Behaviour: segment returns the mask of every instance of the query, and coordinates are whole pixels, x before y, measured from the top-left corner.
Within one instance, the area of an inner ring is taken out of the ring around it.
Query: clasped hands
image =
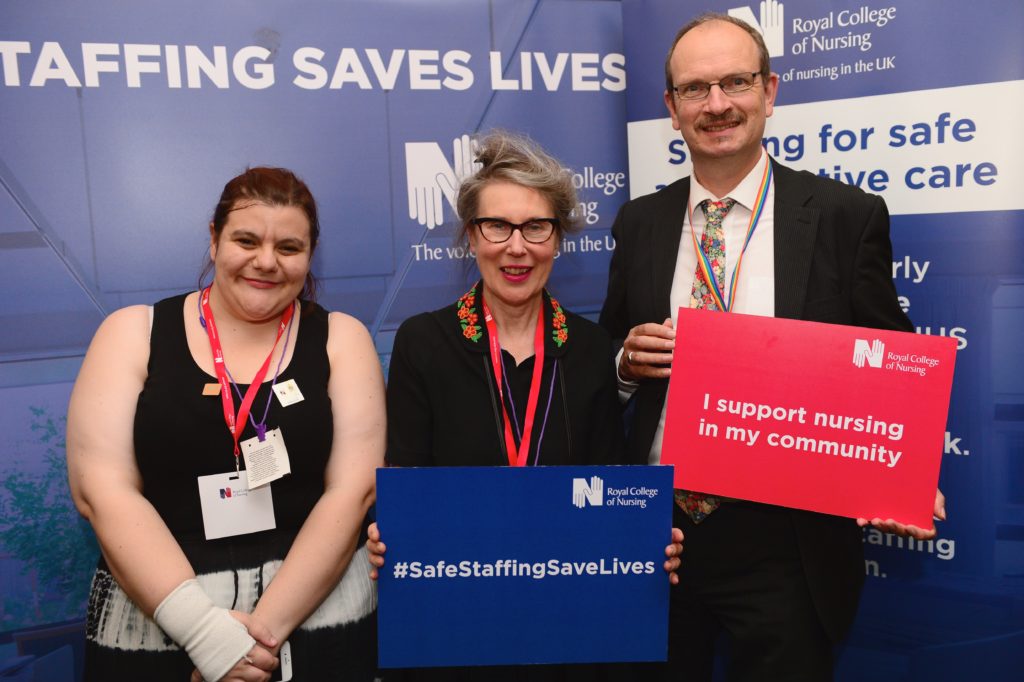
[[[245,626],[248,633],[256,642],[250,651],[237,662],[219,682],[269,682],[272,673],[279,665],[278,653],[281,645],[268,628],[255,618],[252,614],[232,610],[228,613]],[[190,682],[204,682],[201,673],[196,669],[192,673]]]

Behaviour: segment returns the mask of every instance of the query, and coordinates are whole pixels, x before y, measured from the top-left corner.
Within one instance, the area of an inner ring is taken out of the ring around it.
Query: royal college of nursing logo
[[[583,478],[574,478],[572,488],[572,504],[581,510],[588,502],[590,506],[604,506],[603,493],[604,482],[600,477],[592,476],[589,482]]]
[[[466,133],[452,141],[453,158],[451,165],[437,142],[409,142],[405,144],[405,152],[409,217],[430,230],[444,222],[443,199],[455,210],[457,190],[463,180],[477,172],[482,165],[476,160],[477,143]]]
[[[853,364],[859,368],[863,368],[866,364],[871,367],[881,369],[885,351],[885,345],[881,340],[877,339],[870,343],[866,340],[862,339],[855,339],[852,360]]]
[[[784,37],[784,4],[776,0],[765,0],[760,3],[760,19],[756,18],[751,7],[745,6],[728,9],[728,15],[732,17],[743,21],[758,30],[762,35],[770,57],[774,58],[784,56],[785,52]]]

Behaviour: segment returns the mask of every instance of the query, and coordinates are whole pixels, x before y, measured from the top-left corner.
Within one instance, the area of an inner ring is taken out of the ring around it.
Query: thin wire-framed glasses
[[[713,82],[693,81],[674,86],[672,89],[676,97],[682,100],[692,101],[705,99],[709,96],[712,86],[717,85],[727,95],[734,95],[749,90],[755,85],[759,72],[731,74]]]
[[[515,230],[519,230],[524,240],[530,243],[539,244],[547,241],[552,235],[559,224],[559,220],[555,218],[535,218],[519,224],[515,224],[501,219],[486,217],[480,217],[471,221],[479,230],[484,239],[493,243],[502,243],[508,241]]]

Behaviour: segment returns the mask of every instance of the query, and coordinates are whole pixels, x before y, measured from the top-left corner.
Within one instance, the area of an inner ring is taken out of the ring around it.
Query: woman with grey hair
[[[528,138],[496,131],[479,142],[479,171],[462,183],[458,196],[459,240],[473,254],[482,278],[452,305],[405,320],[395,336],[387,391],[388,423],[387,461],[391,466],[489,466],[626,464],[611,340],[600,326],[566,310],[546,288],[561,240],[578,226],[573,213],[577,201],[571,173]],[[399,671],[386,679],[441,680],[558,680],[597,679],[598,670],[589,666],[497,667]],[[367,546],[376,570],[384,565],[384,547],[374,523]],[[674,581],[682,535],[676,531],[664,566]]]
[[[561,240],[578,226],[574,214],[577,198],[570,173],[530,139],[498,131],[479,143],[480,170],[461,184],[457,204],[460,219],[459,240],[474,256],[482,278],[455,303],[434,312],[420,314],[404,322],[396,336],[391,360],[388,408],[394,419],[389,430],[387,458],[391,465],[412,466],[600,464],[624,463],[622,431],[610,337],[597,325],[566,311],[546,288]],[[536,412],[528,413],[527,401],[536,364],[541,364]],[[491,355],[492,338],[498,337],[497,352]],[[531,434],[529,443],[520,443],[522,433]]]

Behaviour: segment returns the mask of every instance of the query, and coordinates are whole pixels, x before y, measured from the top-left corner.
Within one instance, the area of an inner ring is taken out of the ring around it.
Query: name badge
[[[275,428],[265,433],[265,437],[262,441],[257,437],[247,439],[240,444],[246,467],[247,480],[249,489],[254,490],[290,473],[290,461],[280,428]]]
[[[249,487],[245,473],[231,472],[197,477],[203,520],[205,538],[209,540],[275,529],[276,525],[271,490],[269,486],[254,490]]]
[[[274,385],[273,389],[281,405],[285,407],[302,401],[304,398],[295,380],[290,378],[288,381],[282,382]]]

